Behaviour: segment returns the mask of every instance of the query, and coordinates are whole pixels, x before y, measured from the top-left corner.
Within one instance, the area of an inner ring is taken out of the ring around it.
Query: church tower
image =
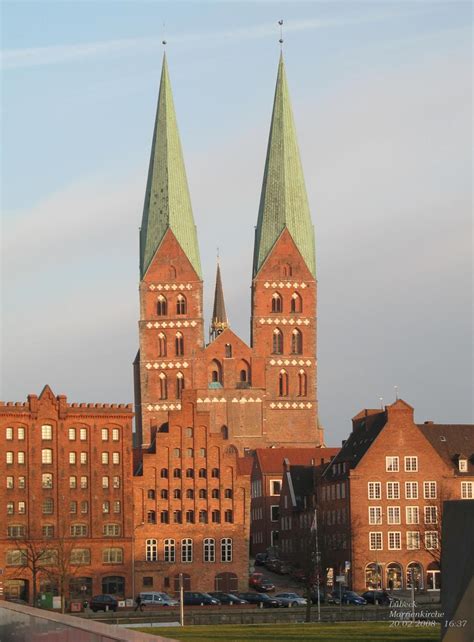
[[[226,312],[225,305],[222,282],[220,267],[219,260],[217,265],[213,310],[209,334],[211,341],[215,340],[225,329],[229,327],[229,324]]]
[[[323,433],[318,421],[316,343],[317,337],[316,318],[317,288],[314,231],[311,218],[288,89],[283,56],[280,56],[258,218],[255,236],[252,290],[251,344],[254,356],[265,359],[265,375],[264,430],[267,440],[277,445],[306,446],[323,444]]]
[[[180,409],[183,390],[194,386],[193,373],[195,358],[204,346],[204,335],[202,294],[203,288],[199,249],[168,71],[167,61],[164,55],[140,235],[140,287],[139,351],[134,364],[136,426],[139,443],[144,446],[150,445],[154,430],[167,430],[168,412]]]

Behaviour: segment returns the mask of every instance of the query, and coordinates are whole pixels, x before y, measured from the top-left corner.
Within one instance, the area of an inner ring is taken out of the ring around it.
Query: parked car
[[[100,594],[102,595],[97,595],[91,598],[89,602],[89,606],[94,613],[101,610],[105,611],[110,610],[115,612],[118,607],[118,601],[113,596],[106,594]]]
[[[274,598],[278,600],[283,607],[289,607],[304,606],[307,604],[307,600],[299,595],[291,592],[281,593],[275,595]]]
[[[387,591],[379,590],[368,590],[360,596],[365,599],[367,603],[372,604],[377,604],[381,605],[388,606],[392,603],[393,599]]]
[[[330,598],[328,600],[329,603],[338,604],[343,603],[341,604],[363,605],[368,604],[366,600],[353,591],[343,591],[340,596],[339,591],[335,590],[331,594]]]
[[[215,591],[217,592],[209,592],[209,595],[219,600],[221,604],[231,605],[238,604],[247,604],[246,600],[243,599],[234,594],[221,592]]]
[[[291,573],[291,576],[297,581],[303,582],[305,579],[306,575],[304,570],[302,569],[293,569]]]
[[[313,605],[318,603],[318,594],[317,590],[313,590],[310,594],[310,598]],[[320,604],[324,604],[326,601],[326,594],[321,589],[319,592],[319,598]]]
[[[140,595],[141,605],[148,606],[178,606],[179,602],[175,599],[171,597],[167,594],[162,592],[141,592]]]
[[[280,561],[279,559],[274,557],[270,557],[265,561],[265,565],[268,570],[275,572],[277,568],[279,568]]]
[[[254,585],[254,589],[259,592],[271,592],[275,591],[275,585],[269,580],[265,578],[264,577],[261,582]]]
[[[190,606],[197,605],[201,606],[206,605],[219,605],[220,601],[207,593],[201,592],[189,592],[185,591],[183,598],[183,604],[186,606]]]
[[[264,553],[257,553],[255,557],[255,560],[254,565],[257,566],[264,566],[267,558],[267,555]]]
[[[276,608],[280,607],[280,602],[276,599],[266,594],[262,594],[249,592],[240,592],[235,595],[240,598],[251,604],[257,604],[258,606],[262,605],[263,608]]]
[[[255,572],[250,575],[249,580],[249,587],[253,587],[257,584],[258,584],[262,582],[264,578],[263,573],[259,572]]]

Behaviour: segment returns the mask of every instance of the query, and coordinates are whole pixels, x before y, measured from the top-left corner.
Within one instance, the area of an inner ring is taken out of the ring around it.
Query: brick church
[[[67,540],[75,563],[70,579],[70,597],[106,592],[129,597],[144,589],[176,591],[179,574],[183,573],[187,590],[238,590],[247,586],[249,547],[251,454],[258,448],[318,447],[323,445],[323,432],[318,419],[316,346],[317,340],[315,242],[284,67],[280,57],[255,239],[252,278],[250,346],[230,329],[226,313],[221,276],[218,265],[209,344],[205,340],[202,276],[199,247],[165,55],[163,63],[140,236],[139,349],[134,362],[135,414],[135,440],[132,448],[130,407],[69,404],[46,387],[39,398],[31,394],[26,404],[0,404],[0,426],[8,451],[0,460],[1,514],[8,517],[0,535],[0,565],[6,568],[0,593],[32,598],[31,572],[24,558],[26,541],[32,538],[56,550]],[[51,590],[53,573],[43,579]]]

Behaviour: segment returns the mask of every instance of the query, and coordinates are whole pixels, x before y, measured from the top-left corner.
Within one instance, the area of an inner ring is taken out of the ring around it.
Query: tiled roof
[[[264,449],[256,449],[255,453],[260,469],[264,473],[282,474],[283,470],[283,464],[284,458],[288,460],[290,465],[301,465],[308,466],[321,464],[323,459],[326,463],[339,452],[339,448],[268,448]]]
[[[283,58],[281,55],[279,65],[268,145],[255,239],[253,276],[257,274],[281,234],[286,226],[312,275],[316,275],[314,230],[311,218],[289,94]]]
[[[140,236],[140,270],[142,279],[168,228],[172,230],[177,240],[199,277],[201,277],[200,257],[196,232],[181,145],[176,118],[166,58],[164,56],[149,168]]]
[[[418,427],[433,447],[447,464],[453,467],[461,475],[474,475],[474,424],[436,424],[427,422],[423,424],[418,424]],[[458,466],[458,457],[467,459],[467,471],[464,473],[460,472]]]

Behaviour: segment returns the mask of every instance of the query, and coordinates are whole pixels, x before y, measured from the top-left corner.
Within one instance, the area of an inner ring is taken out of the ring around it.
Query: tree
[[[16,549],[12,550],[7,553],[10,557],[10,563],[13,568],[9,571],[10,576],[26,575],[31,577],[32,587],[32,600],[33,606],[37,606],[37,585],[38,577],[44,569],[44,564],[47,560],[49,555],[49,550],[48,541],[41,539],[32,539],[26,537],[14,540]]]

